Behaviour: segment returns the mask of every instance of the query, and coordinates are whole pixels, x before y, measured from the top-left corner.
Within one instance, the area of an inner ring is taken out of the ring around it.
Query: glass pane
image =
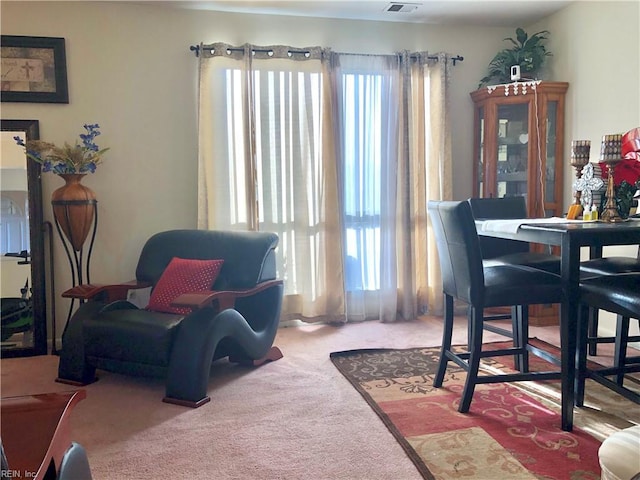
[[[479,140],[478,157],[476,160],[477,164],[477,169],[478,187],[479,197],[484,197],[484,158],[483,160],[485,137],[484,110],[481,106],[478,110],[478,116],[480,120],[479,125],[479,129],[478,136]]]
[[[557,101],[550,101],[548,104],[548,112],[546,125],[547,131],[546,162],[546,171],[545,192],[544,197],[546,202],[555,202],[555,197],[554,195],[556,174],[555,169],[556,132],[557,120]]]
[[[498,132],[497,185],[497,196],[525,196],[527,192],[528,162],[528,103],[513,105],[499,105],[498,110],[498,123],[497,128]]]

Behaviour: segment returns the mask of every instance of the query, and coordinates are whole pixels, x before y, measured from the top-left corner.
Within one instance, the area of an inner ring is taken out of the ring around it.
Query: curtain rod
[[[455,57],[450,57],[453,66],[456,66],[456,62],[460,62],[464,61],[464,57],[460,55],[456,55]],[[430,60],[438,60],[438,56],[428,56],[427,58]],[[415,55],[410,55],[411,57],[415,57]]]
[[[198,57],[200,53],[200,45],[192,45],[188,48],[194,52],[195,56]],[[451,57],[452,62],[454,67],[457,61],[461,62],[464,60],[464,56],[456,55],[455,57]],[[296,54],[309,54],[309,51],[299,50],[289,50],[289,53]],[[266,53],[270,52],[270,49],[252,49],[253,52]],[[244,51],[244,48],[236,47],[229,47],[228,50],[231,51]],[[431,60],[436,60],[439,58],[436,56],[428,56],[427,58]],[[412,57],[415,55],[411,55]]]
[[[191,45],[190,48],[191,51],[194,51],[196,57],[200,56],[199,55],[200,45]],[[306,50],[296,50],[290,49],[288,53],[303,54],[309,54],[310,52]],[[270,49],[252,49],[253,52],[264,53],[268,53],[274,51]],[[243,52],[245,48],[239,47],[230,47],[226,49],[229,51],[234,51]]]

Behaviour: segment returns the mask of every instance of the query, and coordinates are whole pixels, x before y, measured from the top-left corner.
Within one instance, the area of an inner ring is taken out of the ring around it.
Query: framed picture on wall
[[[0,40],[1,78],[1,92],[0,101],[7,102],[64,103],[69,103],[68,94],[65,48],[65,38],[2,35]]]

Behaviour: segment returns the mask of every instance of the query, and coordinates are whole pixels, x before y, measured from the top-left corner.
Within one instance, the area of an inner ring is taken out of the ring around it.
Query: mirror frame
[[[27,179],[29,210],[29,227],[30,233],[32,305],[34,318],[33,333],[33,347],[19,347],[2,350],[0,354],[1,358],[41,355],[47,354],[47,326],[46,303],[45,274],[45,260],[44,243],[45,227],[43,217],[43,209],[41,175],[41,168],[39,164],[25,156],[27,164]],[[17,131],[24,132],[26,140],[39,140],[39,120],[7,120],[1,119],[0,124],[0,131]]]

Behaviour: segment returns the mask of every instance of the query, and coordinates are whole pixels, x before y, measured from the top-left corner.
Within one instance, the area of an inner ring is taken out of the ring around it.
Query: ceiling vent
[[[404,13],[413,11],[417,9],[422,4],[418,3],[403,3],[393,2],[386,6],[384,10],[386,12],[397,12]]]

